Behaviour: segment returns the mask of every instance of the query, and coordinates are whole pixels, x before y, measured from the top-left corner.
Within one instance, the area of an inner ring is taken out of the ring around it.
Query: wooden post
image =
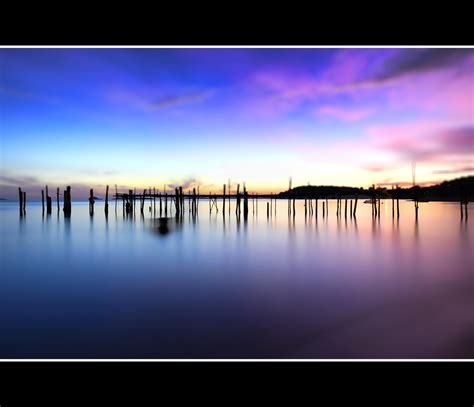
[[[23,214],[23,194],[21,188],[18,188],[19,192],[19,208],[20,216],[24,215]]]
[[[304,205],[305,213],[305,217],[307,217],[307,198],[305,198]]]
[[[57,189],[57,210],[59,213],[60,208],[59,199],[59,186]]]
[[[293,198],[293,218],[295,215],[295,198]]]
[[[325,216],[325,203],[323,200],[322,210],[323,208],[323,219]]]
[[[64,192],[64,205],[63,209],[65,217],[70,217],[71,215],[71,187],[69,186],[67,186],[67,188]]]
[[[23,191],[23,214],[26,214],[26,191]]]
[[[318,215],[318,198],[316,198],[315,201],[315,216],[317,219]]]
[[[167,211],[167,194],[165,191],[165,217],[166,217],[168,216]]]
[[[44,206],[44,191],[43,189],[41,190],[42,196],[42,209],[44,215],[45,204]]]
[[[130,202],[131,206],[132,204],[131,209],[133,208],[133,214],[135,214],[136,200],[137,195],[136,192],[136,187],[134,187],[133,194],[133,202],[134,203]]]
[[[90,189],[89,206],[90,217],[94,215],[94,200],[93,189]]]
[[[50,196],[49,195],[48,188],[47,184],[45,189],[46,191],[46,200],[47,214],[51,214],[52,212],[52,200]]]
[[[240,184],[238,184],[237,187],[237,194],[236,198],[237,196],[236,210],[236,214],[240,215],[240,200],[241,202],[239,190],[240,190]]]
[[[353,202],[351,198],[350,203],[350,216],[352,219],[353,213]]]
[[[108,199],[109,185],[106,186],[106,190],[105,203],[104,210],[106,217],[108,214],[108,208],[109,204],[108,203]]]
[[[180,212],[179,207],[180,200],[179,195],[179,191],[177,187],[175,189],[175,205],[176,213],[178,214]]]
[[[347,218],[347,197],[345,200],[345,209],[344,211],[345,215],[346,220]]]
[[[226,186],[227,185],[223,184],[223,212],[225,212],[225,208],[226,194]],[[225,216],[225,213],[222,214]]]
[[[355,201],[354,208],[353,216],[354,218],[356,217],[356,213],[358,200],[358,192],[357,192]]]
[[[115,214],[117,211],[117,203],[118,197],[117,184],[115,184]]]
[[[267,202],[267,218],[269,218],[269,202]]]
[[[248,216],[248,194],[245,185],[244,186],[244,220],[246,220]]]
[[[394,185],[392,185],[392,219],[393,219],[395,214],[394,201]]]
[[[401,217],[400,216],[399,201],[399,188],[398,183],[396,187],[397,193],[397,218]]]
[[[162,216],[162,196],[160,192],[159,197],[159,215],[161,219]]]

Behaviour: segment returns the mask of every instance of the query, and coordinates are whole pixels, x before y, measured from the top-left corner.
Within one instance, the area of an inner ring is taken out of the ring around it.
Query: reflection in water
[[[29,203],[28,216],[19,217],[17,205],[0,204],[2,235],[0,286],[0,325],[10,334],[0,336],[0,357],[393,357],[474,357],[473,346],[461,345],[473,332],[474,255],[472,249],[473,232],[470,223],[474,217],[459,224],[458,205],[423,203],[423,216],[416,222],[411,202],[400,202],[401,218],[393,218],[387,207],[377,219],[371,216],[371,205],[359,205],[356,217],[336,218],[335,201],[320,200],[313,213],[304,216],[304,202],[295,202],[296,211],[287,212],[288,200],[274,200],[267,218],[266,201],[252,203],[252,220],[235,216],[235,202],[228,200],[225,213],[208,214],[207,201],[194,216],[190,215],[155,217],[155,205],[146,217],[137,211],[106,219],[100,201],[92,219],[89,215],[88,203],[74,203],[73,217],[43,218],[41,204]]]

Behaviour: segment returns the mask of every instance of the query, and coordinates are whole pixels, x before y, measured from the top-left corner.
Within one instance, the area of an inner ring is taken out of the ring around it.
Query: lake
[[[198,217],[192,218],[187,211],[180,223],[172,216],[167,222],[168,233],[159,233],[159,222],[147,206],[142,217],[138,206],[134,217],[123,216],[121,201],[116,212],[112,201],[106,220],[102,201],[96,203],[94,216],[90,217],[87,202],[73,202],[71,219],[65,219],[62,210],[58,214],[54,201],[52,215],[42,215],[41,203],[28,202],[26,215],[20,219],[17,202],[0,202],[1,241],[0,262],[0,358],[474,358],[474,260],[473,205],[468,205],[469,219],[460,221],[459,203],[420,203],[419,218],[416,223],[413,202],[400,202],[400,220],[392,220],[391,201],[382,202],[381,218],[371,219],[371,205],[358,202],[357,219],[336,217],[336,202],[329,200],[329,216],[323,219],[320,199],[318,218],[304,216],[304,202],[296,202],[296,217],[288,216],[288,200],[279,201],[268,219],[265,199],[258,204],[258,214],[250,201],[248,221],[236,219],[233,201],[231,213],[222,214],[222,200],[218,202],[219,212],[210,214],[208,200],[200,201]]]

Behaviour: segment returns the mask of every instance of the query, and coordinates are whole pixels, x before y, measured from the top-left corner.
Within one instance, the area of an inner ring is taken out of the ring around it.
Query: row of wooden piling
[[[183,216],[185,197],[182,186],[175,188],[175,195],[161,194],[156,194],[156,189],[144,189],[143,193],[137,196],[136,191],[129,190],[127,194],[119,194],[115,184],[115,211],[117,211],[117,199],[122,198],[124,214],[129,214],[135,211],[135,202],[138,196],[140,203],[140,211],[143,215],[146,198],[150,198],[150,209],[156,213],[156,199],[159,198],[159,215],[162,216],[164,200],[164,214],[168,217],[168,197],[170,202],[174,202],[177,216]],[[340,218],[344,212],[344,218],[351,217],[356,217],[358,198],[358,193],[355,200],[344,198],[344,206],[340,195],[336,199],[336,216]],[[318,200],[322,199],[322,216],[326,217],[328,213],[328,197],[321,199],[316,198],[313,206],[313,199],[304,198],[304,208],[305,216],[318,216]],[[240,183],[237,187],[235,214],[240,217],[241,210],[241,202],[243,197],[243,214],[246,219],[249,211],[249,195],[244,183],[242,195],[240,191]],[[374,184],[370,189],[370,195],[373,217],[380,217],[381,209],[381,197],[377,193]],[[198,213],[199,189],[193,188],[192,193],[188,190],[188,206],[190,211],[193,215]],[[41,189],[43,215],[46,209],[48,215],[52,213],[52,198],[49,193],[47,184],[45,190]],[[67,186],[63,194],[63,209],[65,217],[71,217],[71,187]],[[400,217],[399,194],[398,184],[395,191],[392,186],[392,217]],[[467,206],[470,200],[463,194],[460,200],[460,207],[461,219],[468,219],[468,214]],[[20,216],[26,215],[26,192],[19,188],[19,204]],[[223,187],[222,204],[223,215],[225,216],[226,204],[226,198],[229,198],[229,215],[230,213],[230,186],[227,192],[225,183]],[[276,212],[276,198],[270,195],[270,200],[267,204],[267,218]],[[296,212],[295,205],[296,197],[291,197],[291,189],[288,201],[288,214],[294,217]],[[209,194],[209,202],[210,214],[215,209],[217,214],[218,208],[217,195]],[[420,197],[419,188],[414,191],[415,218],[418,219]],[[89,212],[93,217],[95,200],[93,189],[90,189],[89,204]],[[108,201],[109,195],[109,184],[106,188],[104,211],[108,217],[109,205]],[[254,205],[258,194],[252,196],[252,210],[258,214],[258,205]],[[59,194],[59,188],[57,188],[57,210],[60,211]],[[273,213],[273,201],[275,202]]]

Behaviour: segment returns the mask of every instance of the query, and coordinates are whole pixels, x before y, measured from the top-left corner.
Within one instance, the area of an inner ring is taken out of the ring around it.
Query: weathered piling
[[[227,185],[223,184],[223,202],[222,206],[223,210],[223,216],[225,216],[225,210],[226,194],[226,186]]]
[[[293,198],[293,217],[295,217],[295,198]]]
[[[240,208],[241,203],[241,199],[239,189],[240,191],[240,184],[238,184],[237,187],[237,192],[236,199],[237,197],[236,210],[236,214],[239,215],[240,215],[241,207]]]
[[[345,198],[345,202],[344,215],[347,220],[347,198]]]
[[[197,212],[197,200],[196,189],[197,188],[193,187],[193,213],[196,214],[197,214],[198,210]]]
[[[315,201],[315,216],[317,219],[318,215],[318,198],[316,198]]]
[[[244,216],[244,220],[246,220],[248,216],[248,193],[244,184]]]
[[[353,201],[351,198],[350,203],[350,216],[352,219],[353,213]]]
[[[43,189],[41,190],[42,196],[42,211],[44,215],[45,206],[44,201],[44,191]]]
[[[108,201],[109,185],[107,185],[106,188],[105,203],[104,210],[106,217],[108,214],[108,205],[109,207]]]
[[[396,187],[397,195],[397,218],[401,217],[400,216],[399,199],[399,187],[397,183]]]
[[[184,212],[184,200],[183,189],[181,185],[179,188],[179,192],[180,202],[179,206],[181,214],[185,213]],[[189,206],[189,201],[188,204]]]
[[[94,198],[93,189],[90,189],[89,206],[89,210],[90,216],[93,216],[94,214],[94,205],[95,201]]]
[[[131,208],[133,208],[133,214],[135,214],[135,211],[136,199],[133,199],[133,204]],[[133,193],[134,197],[136,197],[136,188],[134,188]]]
[[[229,198],[228,213],[230,217],[231,209],[231,181],[229,177],[228,182],[228,192]]]
[[[267,202],[267,218],[269,218],[270,208],[269,202]]]
[[[23,213],[25,216],[26,212],[26,191],[23,191]]]
[[[292,177],[289,177],[289,181],[288,198],[288,213],[290,216],[291,212],[291,204],[292,186]]]
[[[63,198],[64,202],[63,206],[64,216],[68,218],[69,217],[71,216],[71,187],[69,186],[67,186],[67,188],[64,192]]]
[[[45,189],[46,191],[46,198],[47,214],[51,214],[52,212],[52,199],[49,195],[48,188],[47,184]]]
[[[60,210],[59,195],[59,186],[57,189],[57,208],[58,214]]]
[[[133,198],[135,194],[134,195],[134,190],[130,189],[129,188],[128,195],[126,198],[126,207],[125,209],[127,214],[132,214],[133,216],[133,206],[134,200]],[[145,188],[143,195],[143,197],[141,207],[141,213],[143,214],[144,201],[145,197],[146,190]]]
[[[160,192],[159,197],[159,215],[161,219],[162,216],[162,196]]]
[[[307,217],[307,199],[306,197],[304,203],[305,217]]]
[[[168,215],[167,206],[167,192],[165,192],[165,217],[169,216]]]
[[[23,193],[21,189],[22,188],[18,188],[19,192],[19,208],[20,216],[24,215],[23,214]]]
[[[324,200],[322,205],[323,215],[323,219],[325,216],[325,204]]]
[[[358,199],[358,194],[357,192],[355,200],[354,207],[353,217],[355,218],[356,216],[357,207]]]
[[[175,191],[175,205],[176,213],[179,214],[180,212],[180,201],[179,190],[176,186]]]
[[[415,219],[418,220],[419,202],[419,197],[420,187],[418,186],[414,186],[413,189],[413,196],[415,211]]]
[[[392,203],[392,219],[393,219],[395,215],[394,200],[394,185],[392,185],[392,191],[391,195]]]
[[[118,197],[117,184],[115,184],[115,214],[117,211],[117,203]]]
[[[144,206],[145,200],[146,188],[145,190],[144,188],[143,193],[140,198],[140,212],[143,216],[144,212]],[[128,207],[128,202],[127,205]],[[130,192],[132,192],[131,190]]]

